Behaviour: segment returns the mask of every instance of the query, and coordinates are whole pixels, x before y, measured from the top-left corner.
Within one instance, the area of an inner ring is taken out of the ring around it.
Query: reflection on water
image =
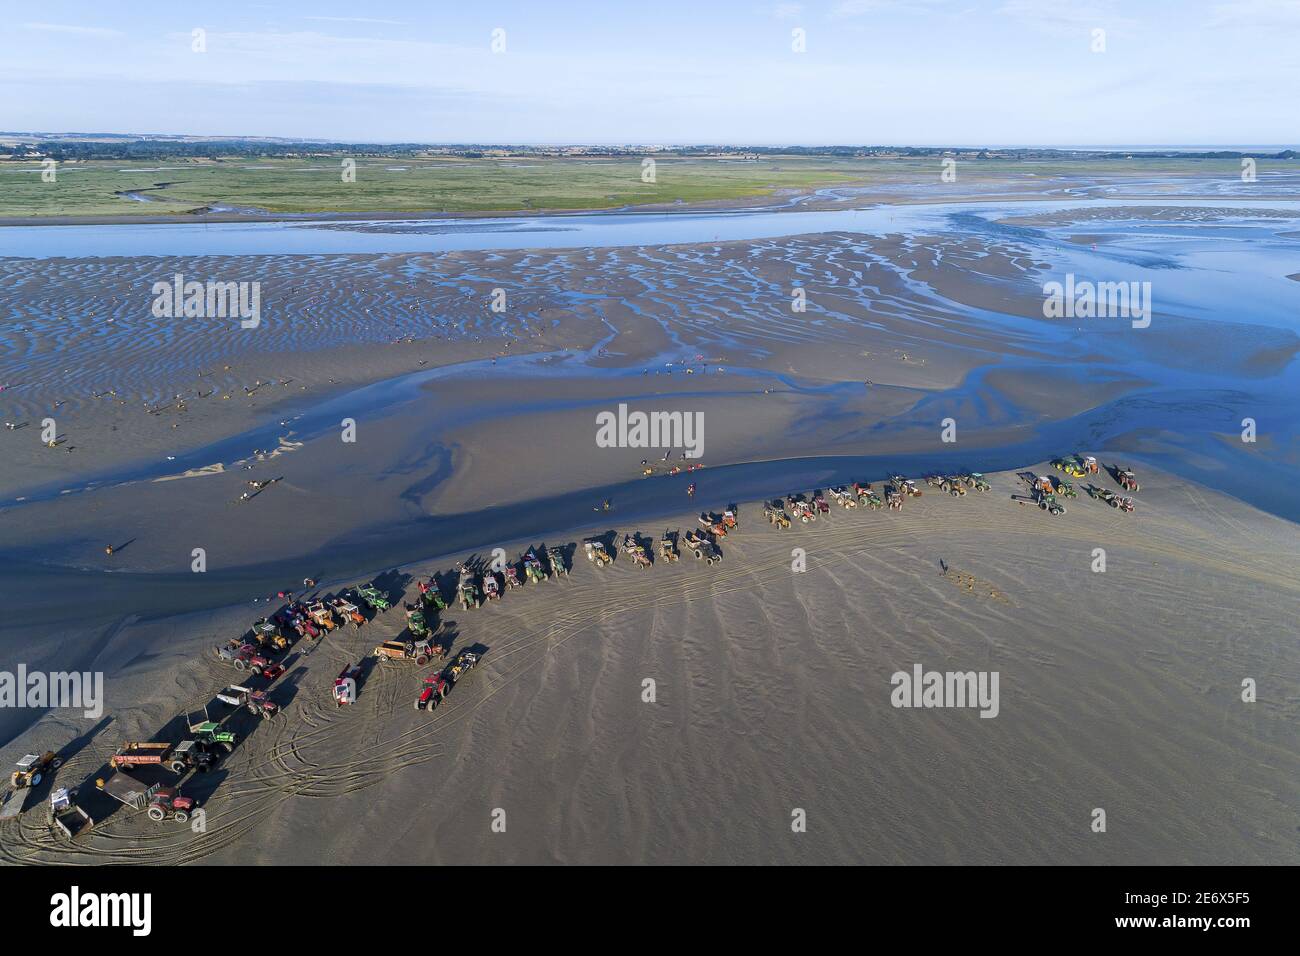
[[[942,236],[1013,245],[1046,268],[1040,280],[1071,274],[1098,282],[1149,282],[1154,306],[1152,328],[1136,330],[1120,319],[1050,323],[954,301],[942,290],[909,275],[905,315],[924,339],[926,316],[920,305],[939,310],[974,328],[992,328],[1058,361],[994,356],[995,364],[899,418],[898,428],[941,417],[945,408],[963,409],[963,434],[1018,416],[1035,425],[1016,445],[972,446],[945,460],[988,471],[1075,449],[1116,447],[1293,518],[1300,518],[1300,497],[1289,492],[1300,478],[1294,405],[1300,384],[1295,361],[1300,284],[1286,277],[1300,272],[1300,202],[1268,202],[1266,215],[1216,205],[1213,214],[1197,213],[1205,201],[967,202],[822,212],[630,213],[468,220],[81,226],[0,228],[0,254],[39,257],[312,254],[678,244],[834,232],[863,235],[841,255],[871,257],[871,235]],[[1091,374],[1140,379],[1147,385],[1063,421],[1016,405],[988,384],[986,371],[1053,375],[1062,394],[1076,387],[1085,365]],[[647,263],[627,255],[628,268],[664,308],[681,299],[687,276],[659,262]],[[264,447],[277,426],[270,424],[168,463],[167,472],[228,459],[239,449]],[[391,403],[431,376],[465,374],[456,369],[419,373],[381,391]],[[552,367],[541,358],[520,359],[494,368],[497,375],[535,374]],[[1253,418],[1267,440],[1248,448],[1238,438],[1244,419]],[[97,477],[99,483],[156,476],[163,469],[156,466]],[[763,289],[714,288],[739,306]],[[912,472],[940,466],[940,458],[890,462]],[[350,408],[365,407],[368,390],[345,396]],[[864,288],[858,294],[875,309],[891,307]],[[611,376],[625,373],[586,365],[580,374]],[[738,484],[757,472],[740,466],[729,472]],[[571,354],[559,374],[569,374],[585,357]],[[1097,209],[1126,209],[1121,218],[1097,217]],[[314,416],[296,423],[301,435],[310,436]],[[329,404],[314,414],[328,421],[335,411]],[[562,272],[535,281],[564,283]],[[809,265],[783,250],[797,270]],[[719,327],[718,342],[738,345]]]

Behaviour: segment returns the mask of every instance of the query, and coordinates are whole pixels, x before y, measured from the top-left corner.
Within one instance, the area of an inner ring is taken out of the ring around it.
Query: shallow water
[[[1124,319],[1041,321],[955,302],[925,282],[907,276],[908,302],[871,301],[867,288],[857,293],[875,309],[890,308],[916,324],[918,341],[927,335],[922,305],[1031,345],[1055,363],[993,355],[997,362],[880,430],[880,448],[887,448],[890,429],[933,423],[960,408],[966,435],[998,422],[1042,419],[987,385],[989,371],[1047,373],[1068,391],[1089,376],[1141,378],[1148,385],[1076,416],[1034,426],[1016,446],[988,447],[975,440],[951,455],[903,460],[869,454],[851,467],[886,466],[911,473],[957,466],[990,471],[1078,449],[1110,446],[1187,475],[1284,516],[1300,520],[1299,467],[1294,454],[1298,435],[1294,404],[1300,393],[1300,372],[1293,358],[1300,316],[1300,262],[1300,203],[1279,201],[1205,219],[1089,218],[1033,226],[999,221],[1004,218],[1114,208],[1223,208],[1210,201],[973,202],[824,212],[626,213],[479,220],[0,227],[0,254],[63,257],[378,253],[487,249],[649,246],[635,251],[611,253],[668,314],[691,307],[674,266],[692,263],[689,249],[655,250],[655,245],[777,237],[831,231],[865,236],[848,253],[872,258],[871,235],[942,235],[1015,246],[1046,267],[1038,282],[1071,274],[1092,281],[1151,283],[1152,326],[1140,330]],[[354,412],[409,400],[430,377],[488,373],[505,377],[539,374],[627,375],[588,364],[592,356],[569,355],[556,369],[535,358],[419,373],[365,388],[307,410],[293,423],[298,437],[310,437],[335,419],[340,401]],[[282,411],[271,422],[173,461],[141,464],[97,476],[80,488],[151,478],[246,455],[251,448],[274,446]],[[135,364],[163,362],[170,331],[163,322],[142,334],[138,324],[121,347],[141,351]],[[723,283],[692,295],[725,295],[738,310],[772,290]],[[11,341],[0,343],[5,365],[35,369],[40,357]],[[384,307],[409,316],[413,335],[439,320],[395,299]],[[577,302],[566,269],[552,269],[528,280],[552,285]],[[333,342],[329,324],[312,326],[291,347],[316,347]],[[1245,418],[1255,418],[1264,443],[1249,448],[1236,439]],[[107,368],[118,340],[106,334],[88,341]],[[819,266],[783,252],[795,270],[817,282]],[[38,335],[60,317],[23,313],[23,319]],[[452,331],[501,334],[502,329],[469,326],[454,317]],[[754,470],[731,469],[736,498]],[[1250,215],[1251,208],[1285,211],[1290,218]],[[29,489],[32,500],[57,494],[64,488]],[[718,328],[716,341],[724,347],[742,344]],[[781,337],[783,330],[771,325],[750,331]],[[773,494],[798,475],[774,477]],[[71,342],[56,360],[74,365]],[[184,361],[206,363],[212,356],[185,354]],[[1098,238],[1096,245],[1071,240],[1080,235]],[[826,321],[860,321],[832,313]]]
[[[327,254],[633,246],[748,240],[837,231],[885,234],[897,232],[946,231],[951,217],[967,211],[985,219],[1056,211],[1078,207],[1078,200],[1035,200],[1014,202],[933,204],[806,212],[752,210],[700,213],[623,212],[472,219],[365,220],[350,222],[270,222],[29,226],[0,226],[0,257],[34,257]],[[1167,200],[1090,200],[1087,208],[1114,206],[1197,207],[1208,203],[1174,198]],[[1300,201],[1253,200],[1300,214]],[[1233,197],[1232,203],[1249,206],[1251,200]]]

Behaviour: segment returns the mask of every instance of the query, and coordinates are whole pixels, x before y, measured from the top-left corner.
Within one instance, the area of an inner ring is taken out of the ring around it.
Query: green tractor
[[[416,640],[427,637],[431,632],[423,612],[417,605],[407,605],[406,612],[407,629]]]
[[[238,735],[232,731],[223,729],[222,724],[218,722],[210,720],[205,709],[201,715],[202,719],[196,719],[200,714],[190,715],[187,719],[187,726],[194,739],[203,746],[210,748],[215,746],[220,747],[228,753],[233,750],[238,741]]]
[[[431,579],[429,583],[421,586],[422,590],[421,599],[426,609],[434,611],[443,611],[447,609],[447,604],[440,591],[435,581]]]
[[[1051,515],[1062,515],[1066,513],[1066,508],[1057,501],[1055,494],[1042,494],[1039,498],[1039,508],[1046,511]]]
[[[358,597],[377,611],[382,613],[390,609],[392,605],[388,597],[372,584],[368,584],[362,587],[356,588],[356,593]]]

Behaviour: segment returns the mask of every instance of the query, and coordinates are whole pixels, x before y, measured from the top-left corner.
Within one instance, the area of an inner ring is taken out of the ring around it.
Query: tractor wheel
[[[236,669],[242,671],[247,668],[247,663],[243,660],[236,658],[233,663]]]
[[[31,787],[35,787],[39,785],[42,779],[42,774],[38,771],[32,773],[29,779],[28,786]]]
[[[422,654],[415,658],[415,662],[417,663],[417,666],[423,666],[427,664],[429,659],[428,655]]]
[[[188,812],[181,810],[175,810],[174,815],[175,821],[184,823],[188,820],[189,816]]]
[[[156,822],[162,821],[166,815],[164,810],[160,806],[152,805],[148,808],[147,812],[150,819]]]
[[[234,747],[234,743],[227,741],[223,741],[220,745],[227,754],[233,752]]]
[[[186,766],[184,762],[180,760],[175,760],[170,765],[170,769],[175,773],[179,774],[183,773],[186,768]]]
[[[52,759],[50,765],[52,769],[57,769],[61,766],[63,762],[62,758],[57,756]]]

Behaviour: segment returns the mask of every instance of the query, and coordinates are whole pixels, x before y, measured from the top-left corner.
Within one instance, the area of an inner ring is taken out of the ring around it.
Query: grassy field
[[[755,200],[779,190],[853,184],[894,188],[914,185],[928,189],[939,183],[940,161],[936,158],[909,160],[770,157],[754,160],[657,157],[654,183],[643,182],[641,159],[358,159],[354,182],[342,182],[342,157],[304,160],[170,161],[166,163],[94,162],[59,164],[55,183],[42,182],[39,163],[0,163],[0,217],[111,216],[186,214],[220,204],[287,213],[449,212],[456,213],[532,210],[597,209],[633,205]],[[1131,161],[967,161],[960,164],[959,184],[997,186],[1028,193],[1065,180],[1149,180],[1167,177],[1218,180],[1237,178],[1240,164],[1234,160],[1151,160]],[[152,201],[135,201],[124,195],[133,192],[146,194]]]

